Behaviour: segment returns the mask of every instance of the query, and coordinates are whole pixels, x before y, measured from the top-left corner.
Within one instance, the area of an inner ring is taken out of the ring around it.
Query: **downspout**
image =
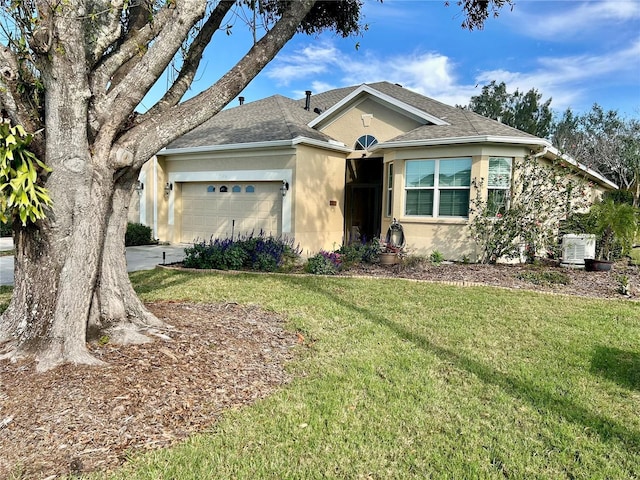
[[[541,151],[538,152],[533,155],[533,158],[536,159],[541,157],[547,154],[549,150],[550,149],[546,146],[544,146]]]

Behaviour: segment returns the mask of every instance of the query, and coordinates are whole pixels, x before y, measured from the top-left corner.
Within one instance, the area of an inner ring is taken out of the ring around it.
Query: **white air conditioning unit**
[[[595,258],[596,236],[592,234],[582,234],[578,235],[574,234],[567,234],[563,236],[562,243],[562,265],[578,267],[584,267],[584,258]]]

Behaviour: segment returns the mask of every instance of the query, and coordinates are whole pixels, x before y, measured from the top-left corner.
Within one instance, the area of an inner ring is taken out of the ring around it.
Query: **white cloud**
[[[628,76],[637,76],[640,56],[640,38],[626,49],[599,55],[585,55],[562,57],[543,57],[538,60],[538,68],[528,72],[522,72],[503,70],[492,70],[482,72],[476,76],[478,83],[488,83],[493,80],[504,83],[512,90],[527,91],[534,87],[543,94],[543,98],[553,97],[552,105],[556,109],[564,109],[575,104],[582,97],[593,82],[603,82]]]
[[[413,90],[444,102],[466,104],[474,87],[457,85],[455,73],[455,67],[447,56],[432,52],[384,57],[362,53],[350,55],[339,51],[333,46],[327,43],[304,47],[286,56],[278,57],[266,73],[268,77],[275,80],[282,86],[308,78],[314,78],[310,88],[316,93],[343,86],[382,81],[389,81],[401,84]]]
[[[604,33],[602,29],[610,28],[627,23],[637,23],[640,19],[640,3],[636,0],[598,0],[600,1],[550,2],[531,1],[518,3],[514,11],[518,28],[531,36],[550,39],[578,35],[584,35],[586,31],[593,32],[597,31]],[[560,8],[568,6],[570,8]]]
[[[291,54],[278,56],[274,62],[272,67],[266,72],[267,77],[273,79],[280,85],[288,85],[293,81],[311,77],[315,77],[328,71],[330,67],[338,62],[338,58],[342,55],[336,47],[327,43],[321,43],[317,45],[309,45]]]

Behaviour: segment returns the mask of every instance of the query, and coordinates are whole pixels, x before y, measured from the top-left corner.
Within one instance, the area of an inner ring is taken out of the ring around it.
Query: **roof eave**
[[[329,141],[323,141],[302,136],[298,136],[293,139],[257,142],[251,142],[231,144],[215,145],[193,147],[175,148],[164,148],[157,154],[161,156],[174,155],[182,155],[231,151],[281,148],[294,147],[299,144],[304,144],[345,153],[350,153],[353,149],[347,148],[344,144],[340,144]]]
[[[495,136],[488,135],[484,136],[456,137],[419,140],[382,142],[372,147],[371,151],[394,148],[405,148],[431,146],[488,143],[512,144],[533,147],[537,146],[542,147],[548,152],[572,165],[602,185],[612,189],[619,189],[618,185],[612,182],[598,172],[582,164],[568,155],[562,153],[552,146],[550,142],[544,139],[538,138]]]
[[[391,148],[400,148],[444,145],[478,143],[500,143],[521,145],[528,146],[536,146],[551,147],[551,144],[546,140],[533,137],[516,137],[485,135],[479,135],[481,136],[453,137],[428,139],[382,142],[374,146],[372,150]]]

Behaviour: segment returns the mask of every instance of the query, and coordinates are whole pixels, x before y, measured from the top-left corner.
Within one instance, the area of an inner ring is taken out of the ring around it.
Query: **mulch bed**
[[[298,337],[284,330],[280,317],[254,307],[239,306],[235,304],[203,305],[180,303],[151,303],[147,308],[174,327],[169,333],[173,340],[121,347],[107,345],[93,347],[93,354],[110,365],[106,368],[64,366],[42,374],[35,374],[33,363],[19,364],[0,363],[0,478],[54,478],[58,475],[110,469],[119,466],[128,454],[168,446],[210,426],[223,411],[249,404],[268,395],[290,379],[282,367],[290,358]]]
[[[293,354],[292,349],[300,339],[295,334],[284,330],[282,318],[256,307],[231,304],[208,305],[184,303],[159,302],[148,304],[149,309],[173,327],[169,334],[173,340],[121,347],[108,345],[93,347],[93,354],[110,365],[106,368],[64,366],[43,374],[36,374],[32,363],[0,363],[0,478],[52,479],[59,475],[117,468],[132,453],[169,446],[212,425],[223,411],[256,402],[290,380],[283,367]],[[492,266],[447,264],[439,266],[424,264],[411,268],[398,265],[386,267],[371,265],[352,269],[340,275],[403,278],[460,285],[485,285],[589,297],[640,300],[640,274],[638,266],[615,264],[613,271],[594,273],[564,268],[503,265]],[[533,284],[531,272],[556,272],[567,276],[568,284]],[[629,279],[631,291],[627,297],[618,292],[622,275]]]

